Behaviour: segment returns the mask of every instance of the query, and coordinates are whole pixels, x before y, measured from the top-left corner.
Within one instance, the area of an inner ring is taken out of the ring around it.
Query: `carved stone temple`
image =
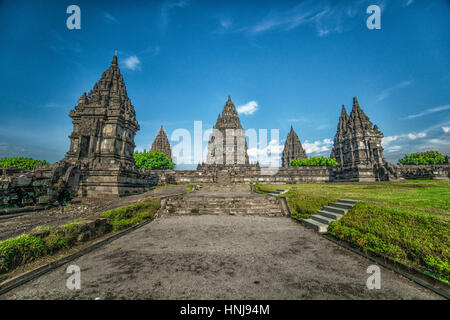
[[[151,147],[150,152],[161,152],[165,154],[172,160],[172,156],[171,147],[167,136],[163,128],[163,126],[162,125]]]
[[[208,144],[207,164],[222,165],[249,165],[249,158],[247,152],[247,144],[244,131],[240,122],[235,106],[229,96],[224,108],[222,114],[219,114]]]
[[[73,120],[73,132],[69,137],[71,141],[65,160],[74,163],[95,163],[112,164],[121,163],[125,165],[134,165],[133,154],[135,146],[134,139],[136,133],[139,129],[139,125],[136,119],[134,107],[127,95],[125,84],[118,65],[117,56],[114,56],[110,67],[104,72],[99,80],[88,94],[84,93],[78,100],[78,105],[68,114]]]
[[[134,137],[139,128],[134,108],[127,94],[125,83],[119,68],[117,56],[114,56],[111,64],[88,94],[84,93],[78,100],[78,104],[70,111],[69,115],[73,120],[73,131],[70,137],[70,148],[62,162],[81,168],[80,195],[98,196],[104,194],[120,195],[141,192],[150,188],[145,185],[145,178],[139,172],[134,163],[133,155],[135,146]]]
[[[373,125],[369,118],[360,107],[357,98],[354,96],[352,110],[349,116],[347,113],[344,105],[343,105],[334,141],[334,145],[330,157],[336,158],[342,169],[343,178],[348,180],[367,181],[373,181],[376,174],[376,169],[386,164],[383,153],[383,149],[381,142],[384,135],[379,130],[377,125]]]
[[[289,167],[289,164],[291,160],[302,158],[300,159],[306,159],[307,157],[305,150],[304,150],[300,141],[292,126],[286,140],[282,154],[282,167]]]

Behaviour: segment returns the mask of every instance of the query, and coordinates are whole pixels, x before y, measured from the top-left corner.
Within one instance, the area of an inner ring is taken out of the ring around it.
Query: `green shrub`
[[[0,168],[17,167],[15,168],[26,169],[30,169],[28,170],[34,169],[37,163],[42,164],[49,164],[47,161],[43,160],[36,160],[31,158],[17,157],[12,157],[10,158],[0,158]]]
[[[175,167],[175,163],[173,163],[168,156],[161,152],[148,152],[147,153],[145,149],[142,153],[137,151],[134,154],[134,159],[136,166],[140,168],[157,170],[172,169]]]
[[[442,154],[437,151],[427,151],[425,152],[413,153],[409,155],[404,155],[404,157],[398,161],[399,164],[404,165],[425,165],[442,164],[445,162],[445,158]]]
[[[311,157],[307,159],[295,159],[290,161],[289,166],[293,167],[306,166],[327,166],[334,167],[339,165],[335,158],[329,158],[321,156],[322,157]]]
[[[71,244],[68,238],[63,235],[64,234],[51,233],[51,234],[43,239],[44,242],[48,249],[48,254],[52,254],[59,250],[63,248],[69,248]]]
[[[21,265],[32,261],[38,257],[47,254],[48,249],[42,239],[38,237],[24,234],[15,238],[5,240],[0,242],[0,274],[7,272]]]

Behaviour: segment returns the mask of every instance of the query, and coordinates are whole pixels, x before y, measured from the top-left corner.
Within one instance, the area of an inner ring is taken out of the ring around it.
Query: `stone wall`
[[[51,170],[47,170],[38,172],[30,170],[21,170],[11,169],[0,169],[0,206],[26,206],[38,204],[52,204],[58,201],[58,192],[51,187],[52,183],[52,174]]]
[[[81,197],[101,198],[123,196],[142,193],[147,191],[157,185],[162,185],[167,183],[160,182],[160,175],[157,171],[139,169],[135,167],[125,166],[119,163],[113,165],[98,164],[81,169],[81,178],[77,195]]]
[[[396,166],[399,174],[401,178],[406,179],[421,179],[444,180],[450,180],[450,164],[443,164],[441,165],[404,165]]]
[[[367,166],[361,165],[346,167],[299,167],[261,168],[257,166],[239,166],[227,168],[219,167],[207,167],[197,170],[146,170],[133,167],[126,167],[121,164],[111,165],[98,165],[87,168],[70,167],[58,163],[51,166],[44,166],[31,171],[12,169],[0,169],[0,205],[7,206],[26,206],[38,204],[60,204],[65,195],[96,198],[115,197],[143,193],[158,185],[177,184],[208,184],[215,183],[219,185],[232,184],[292,184],[338,182],[357,182],[398,181],[408,179],[419,179],[450,180],[450,168],[449,164],[435,165],[422,165],[396,166],[388,164],[381,166]]]
[[[397,181],[407,179],[421,179],[448,180],[450,176],[450,166],[446,164],[442,165],[396,166],[380,167],[374,166],[360,165],[345,167],[290,167],[270,168],[248,167],[244,169],[235,168],[212,170],[156,170],[150,171],[155,175],[158,185],[173,184],[191,184],[214,183],[223,184],[232,183],[244,183],[248,184],[252,183],[267,184],[295,184],[329,182],[364,182],[387,181]]]

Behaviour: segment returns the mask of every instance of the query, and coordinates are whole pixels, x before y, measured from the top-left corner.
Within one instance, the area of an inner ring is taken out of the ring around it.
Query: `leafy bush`
[[[45,244],[41,238],[34,236],[24,234],[15,238],[5,240],[0,242],[0,274],[7,272],[21,265],[31,261],[40,256],[47,254],[48,250],[47,246]]]
[[[334,167],[339,165],[335,158],[329,158],[321,156],[322,157],[311,157],[307,159],[295,159],[290,161],[289,166],[295,167],[304,166],[329,166]]]
[[[63,248],[69,248],[71,244],[69,240],[65,235],[61,234],[54,233],[50,233],[50,235],[43,239],[44,242],[48,249],[48,254],[52,254]]]
[[[37,163],[42,164],[49,164],[47,161],[43,160],[36,160],[31,158],[17,157],[12,157],[10,158],[0,158],[0,168],[17,167],[15,168],[26,169],[30,169],[28,170],[34,169]]]
[[[175,163],[171,161],[168,156],[161,152],[148,152],[147,153],[145,149],[142,153],[137,151],[134,154],[134,160],[137,167],[147,169],[153,169],[157,170],[172,169],[175,167]]]
[[[404,155],[404,157],[398,161],[399,164],[404,165],[425,165],[442,164],[445,162],[445,158],[442,154],[437,151],[427,151],[425,152],[413,153],[409,155]]]

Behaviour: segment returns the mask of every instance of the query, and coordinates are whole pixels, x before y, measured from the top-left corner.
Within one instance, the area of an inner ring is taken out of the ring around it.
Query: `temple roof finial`
[[[353,107],[359,107],[359,103],[358,102],[357,97],[353,97]]]
[[[117,66],[118,65],[117,54],[117,53],[113,56],[112,65],[116,65]]]
[[[343,115],[347,116],[348,115],[345,107],[343,103],[341,111],[341,116],[345,116]]]

